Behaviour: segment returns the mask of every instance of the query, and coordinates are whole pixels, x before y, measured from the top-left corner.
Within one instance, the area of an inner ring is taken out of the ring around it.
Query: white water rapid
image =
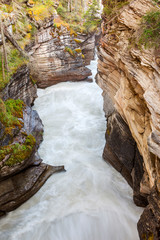
[[[45,162],[54,165],[65,165],[66,172],[59,173],[52,175],[38,193],[16,210],[10,213],[5,217],[0,220],[0,240],[138,240],[136,225],[142,210],[134,205],[132,199],[132,191],[123,178],[109,165],[101,158],[105,142],[105,136],[106,122],[103,110],[103,100],[101,94],[101,90],[95,83],[81,82],[75,83],[61,83],[43,90],[38,90],[38,96],[34,107],[38,112],[44,124],[44,139],[39,151],[40,155]],[[95,75],[97,62],[93,61],[90,67]]]

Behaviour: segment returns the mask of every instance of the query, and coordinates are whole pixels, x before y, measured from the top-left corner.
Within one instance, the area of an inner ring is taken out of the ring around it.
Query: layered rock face
[[[73,81],[92,80],[87,77],[91,76],[91,71],[86,67],[94,57],[95,41],[95,35],[76,35],[68,30],[67,31],[67,27],[62,26],[54,26],[52,21],[50,21],[37,32],[35,43],[27,49],[31,56],[31,72],[32,76],[37,82],[38,87],[43,88],[47,87],[60,82],[69,81]]]
[[[2,94],[3,101],[9,98],[16,99],[20,99],[24,101],[24,103],[28,105],[28,106],[32,105],[34,101],[37,96],[37,89],[36,84],[33,83],[30,77],[30,71],[27,65],[22,65],[11,78],[10,82],[9,83],[3,91]]]
[[[156,6],[152,0],[133,0],[128,5],[124,6],[114,18],[110,20],[108,24],[104,21],[102,25],[103,36],[101,42],[98,53],[99,57],[98,66],[97,82],[103,90],[104,102],[104,108],[108,122],[108,129],[106,133],[106,145],[104,151],[104,159],[112,164],[127,180],[134,190],[134,200],[137,205],[142,206],[149,204],[142,215],[138,225],[140,239],[159,239],[160,223],[159,219],[160,213],[160,204],[159,200],[160,184],[160,113],[159,109],[160,103],[160,77],[159,50],[139,48],[131,41],[139,31],[141,17]]]
[[[103,158],[113,166],[117,171],[121,173],[123,177],[127,180],[128,184],[133,188],[133,197],[134,201],[138,206],[142,206],[145,207],[148,203],[147,199],[146,198],[146,194],[142,194],[140,190],[140,183],[142,179],[144,173],[143,164],[143,160],[141,156],[137,147],[137,145],[131,134],[129,127],[118,112],[114,111],[107,119],[108,123],[107,124],[106,139],[106,143],[103,155]]]
[[[43,163],[37,152],[39,145],[43,139],[43,126],[37,112],[31,109],[30,104],[32,104],[36,96],[36,86],[32,82],[29,76],[29,71],[27,66],[25,65],[18,70],[13,76],[10,82],[1,94],[6,101],[9,98],[20,99],[24,100],[25,104],[23,108],[23,116],[19,120],[18,124],[14,122],[11,126],[8,124],[9,119],[0,121],[0,216],[2,216],[8,212],[13,210],[19,206],[35,194],[50,176],[54,173],[65,170],[63,166],[58,167],[54,167]],[[0,102],[0,112],[5,111],[3,102]],[[15,104],[13,101],[13,108],[15,108]]]

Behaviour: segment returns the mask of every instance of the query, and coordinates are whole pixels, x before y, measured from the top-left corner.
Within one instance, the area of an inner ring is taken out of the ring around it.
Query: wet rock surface
[[[59,167],[55,167],[42,163],[38,166],[32,166],[7,179],[0,182],[0,212],[4,214],[5,213],[11,211],[15,209],[35,194],[42,186],[45,182],[52,174],[57,172],[64,171],[64,167],[63,166]]]

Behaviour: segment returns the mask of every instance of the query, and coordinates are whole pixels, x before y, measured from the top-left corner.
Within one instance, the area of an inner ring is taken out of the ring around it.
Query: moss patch
[[[21,132],[20,134],[20,130],[23,126],[23,122],[20,120],[23,119],[23,110],[25,105],[24,104],[22,100],[16,100],[10,99],[4,102],[1,98],[0,101],[0,121],[4,126],[4,131],[3,138],[5,138],[8,134],[10,135],[9,140],[9,144],[0,148],[0,167],[7,166],[13,166],[24,161],[25,159],[29,158],[35,146],[36,142],[35,138],[31,135],[27,135],[27,133],[25,132]],[[16,128],[16,138],[13,138],[14,134]]]
[[[26,138],[24,143],[23,144],[17,143],[8,145],[1,148],[0,149],[0,161],[4,160],[7,155],[8,155],[8,159],[3,163],[3,167],[4,165],[9,166],[13,166],[24,161],[25,159],[29,158],[31,154],[36,143],[36,142],[35,138],[31,135],[28,135]]]
[[[7,127],[11,128],[17,126],[20,128],[22,128],[23,124],[18,118],[23,118],[23,112],[24,104],[22,100],[16,100],[10,99],[5,102],[4,103],[2,99],[0,99],[0,120],[5,127]]]

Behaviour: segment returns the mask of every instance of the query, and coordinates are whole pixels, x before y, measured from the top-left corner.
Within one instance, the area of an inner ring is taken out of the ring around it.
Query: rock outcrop
[[[23,100],[23,102],[29,106],[33,104],[34,101],[37,96],[37,87],[30,77],[30,71],[27,65],[22,65],[24,66],[21,66],[11,78],[9,83],[1,93],[3,100],[7,100],[9,98],[15,99],[19,99]]]
[[[32,104],[36,96],[36,85],[33,84],[30,78],[28,67],[25,65],[20,68],[12,77],[10,82],[1,94],[4,100],[10,99],[7,105],[0,99],[0,171],[0,216],[2,216],[8,212],[13,210],[19,206],[35,194],[50,176],[54,173],[64,171],[64,166],[54,167],[43,163],[37,152],[39,145],[43,139],[43,125],[36,111],[31,109],[30,105]],[[6,106],[10,108],[9,112],[8,114]],[[25,103],[19,100],[12,100],[15,99],[22,99]],[[13,116],[9,113],[13,111],[14,115]]]
[[[63,167],[55,167],[41,163],[39,166],[31,166],[24,171],[22,171],[15,175],[7,179],[2,182],[0,182],[0,216],[2,216],[7,212],[14,210],[31,197],[36,193],[48,178],[49,177],[54,173],[61,171],[65,170],[64,169]]]
[[[108,122],[108,128],[106,134],[106,145],[104,151],[104,159],[112,164],[123,175],[134,190],[134,200],[137,205],[142,206],[149,204],[142,215],[138,225],[140,239],[151,239],[158,240],[160,229],[159,221],[160,205],[159,197],[160,189],[160,129],[160,113],[159,109],[160,103],[160,78],[159,51],[153,49],[146,49],[141,45],[141,49],[131,41],[137,36],[135,35],[139,32],[141,17],[155,7],[155,2],[150,0],[133,0],[127,5],[120,9],[116,16],[110,20],[108,24],[104,21],[102,25],[102,32],[103,36],[101,42],[98,53],[99,57],[98,66],[97,82],[103,90],[104,102],[104,108]]]
[[[133,198],[136,205],[145,207],[148,203],[147,199],[146,198],[146,194],[142,194],[140,190],[140,183],[142,179],[144,173],[143,166],[143,160],[140,154],[135,141],[132,136],[132,135],[128,126],[121,116],[118,112],[114,111],[107,119],[106,143],[104,150],[103,157],[106,161],[110,163],[117,171],[121,173],[128,183],[133,189]]]
[[[34,42],[29,46],[25,48],[31,56],[31,60],[30,64],[31,68],[31,75],[37,82],[38,87],[43,88],[47,87],[60,82],[69,81],[78,81],[87,80],[92,81],[87,77],[91,76],[91,71],[86,67],[94,57],[95,45],[95,35],[89,35],[77,34],[73,33],[64,26],[62,25],[56,27],[53,23],[53,19],[50,22],[41,28],[35,38],[35,42]]]

